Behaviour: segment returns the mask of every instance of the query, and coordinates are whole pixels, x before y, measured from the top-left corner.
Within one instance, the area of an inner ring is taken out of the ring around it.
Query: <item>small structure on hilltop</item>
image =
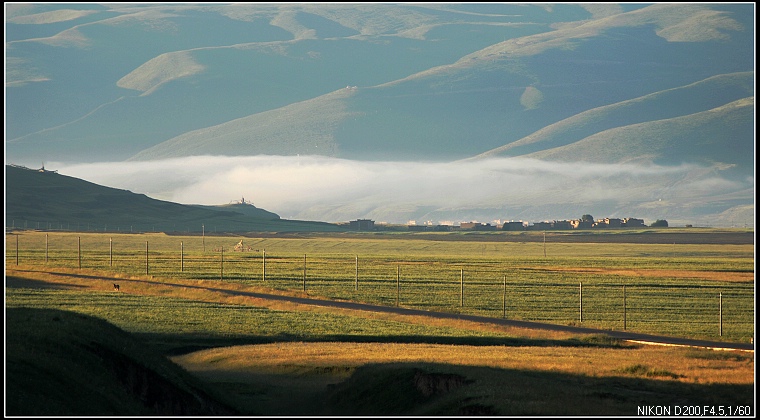
[[[239,243],[234,246],[233,250],[239,252],[251,251],[253,249],[249,246],[245,246],[243,243],[243,240],[241,239]]]

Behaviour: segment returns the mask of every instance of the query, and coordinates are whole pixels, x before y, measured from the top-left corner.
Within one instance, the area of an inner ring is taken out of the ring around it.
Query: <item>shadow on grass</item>
[[[208,392],[207,384],[170,362],[151,346],[102,319],[75,312],[53,309],[25,308],[6,308],[6,414],[14,416],[112,416],[119,415],[164,416],[184,415],[188,416],[227,415],[238,414],[233,405],[222,402],[223,397]]]
[[[241,411],[248,415],[303,416],[546,416],[630,416],[659,414],[684,415],[686,407],[744,407],[749,411],[753,406],[754,386],[729,384],[690,384],[662,378],[650,378],[637,370],[612,377],[594,377],[557,372],[427,363],[388,363],[359,366],[347,379],[334,375],[334,382],[317,384],[305,374],[248,375],[242,380],[203,375],[209,382],[235,397]],[[291,404],[296,399],[300,404]]]
[[[595,377],[543,371],[458,366],[435,364],[367,365],[357,370],[351,378],[328,391],[326,400],[331,414],[352,415],[398,415],[402,414],[433,415],[640,415],[639,409],[654,406],[668,407],[674,410],[676,405],[696,407],[726,405],[752,407],[754,395],[753,385],[725,385],[719,384],[697,385],[665,380],[657,380],[640,377],[635,374],[613,377]]]
[[[69,285],[30,279],[13,276],[5,276],[5,287],[15,288],[54,289],[86,289],[86,286],[74,285]]]
[[[557,372],[429,363],[369,364],[347,371],[344,366],[312,366],[309,372],[262,374],[242,372],[235,378],[216,376],[208,372],[194,376],[168,363],[164,355],[170,352],[184,353],[196,349],[241,344],[255,344],[288,341],[304,341],[303,337],[284,334],[276,337],[218,337],[207,335],[130,334],[98,318],[67,311],[48,309],[13,308],[6,310],[6,360],[9,412],[21,415],[217,415],[221,414],[266,415],[440,415],[616,415],[631,416],[651,413],[649,408],[674,410],[678,407],[731,406],[753,408],[754,385],[712,384],[691,384],[677,381],[667,372],[636,364],[622,369],[612,377],[595,377]],[[318,341],[419,343],[477,345],[617,347],[631,349],[607,337],[561,340],[393,336],[373,337],[336,335],[320,337]],[[702,352],[695,352],[693,358],[711,357]]]

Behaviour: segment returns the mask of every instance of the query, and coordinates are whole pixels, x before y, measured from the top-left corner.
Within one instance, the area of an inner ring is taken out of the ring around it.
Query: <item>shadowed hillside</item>
[[[184,205],[150,198],[142,194],[136,194],[129,191],[106,187],[50,171],[40,171],[6,164],[5,173],[6,227],[24,228],[134,232],[151,231],[176,232],[199,232],[205,229],[209,233],[215,231],[239,232],[258,231],[337,231],[342,230],[335,224],[281,219],[277,214],[246,204],[210,206]]]
[[[12,308],[5,311],[6,341],[6,374],[5,389],[6,414],[13,416],[172,416],[235,415],[238,411],[209,394],[202,383],[128,333],[100,319],[73,312],[48,309]]]

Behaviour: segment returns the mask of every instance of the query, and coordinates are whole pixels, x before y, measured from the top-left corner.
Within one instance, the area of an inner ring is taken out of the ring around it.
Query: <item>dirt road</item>
[[[427,311],[416,309],[311,298],[263,293],[167,282],[157,282],[148,280],[96,277],[110,285],[111,281],[118,281],[122,283],[122,288],[125,284],[135,282],[156,283],[164,286],[202,289],[232,296],[242,296],[270,301],[361,311],[386,313],[400,315],[429,317],[440,319],[460,320],[472,322],[514,327],[581,334],[604,334],[614,338],[631,341],[663,345],[677,345],[703,347],[721,349],[748,350],[754,351],[754,343],[735,343],[662,336],[623,331],[602,330],[590,328],[488,317]],[[63,287],[82,287],[77,285],[68,285],[59,283],[36,280],[11,275],[6,277],[6,287],[25,287],[29,288],[40,287],[58,288]],[[95,277],[69,273],[55,273],[59,276],[64,277],[95,279]]]
[[[422,316],[442,319],[461,320],[479,323],[487,323],[506,326],[583,334],[603,334],[616,338],[624,340],[665,345],[677,345],[754,351],[754,343],[731,343],[652,335],[622,331],[601,330],[597,329],[526,321],[513,320],[480,316],[445,313],[398,307],[364,304],[351,302],[326,300],[248,292],[231,291],[217,288],[216,291],[268,300],[275,300],[306,305],[313,305],[353,310],[390,313],[399,315]]]

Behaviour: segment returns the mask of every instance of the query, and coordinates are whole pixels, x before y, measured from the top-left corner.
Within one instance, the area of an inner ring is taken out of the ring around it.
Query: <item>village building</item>
[[[604,219],[600,219],[596,221],[595,227],[604,228],[618,228],[622,227],[622,220],[617,218],[606,218]]]
[[[573,229],[573,227],[570,221],[564,220],[560,220],[562,221],[555,221],[552,223],[553,229],[560,230],[568,230]]]
[[[485,231],[496,230],[496,226],[491,225],[490,223],[470,222],[463,222],[459,224],[461,230],[466,230]]]
[[[594,226],[593,222],[577,219],[569,221],[574,230],[575,229],[588,229],[593,227]]]
[[[553,223],[551,222],[546,221],[542,222],[534,222],[534,224],[528,228],[531,230],[549,230],[553,229]]]
[[[349,222],[349,229],[359,231],[374,231],[374,221],[369,219],[357,219]]]
[[[644,220],[642,219],[630,218],[627,218],[623,219],[623,226],[626,227],[645,227]]]
[[[520,231],[525,230],[526,226],[524,222],[520,221],[519,222],[511,221],[509,222],[504,222],[502,226],[502,230],[509,231]]]

